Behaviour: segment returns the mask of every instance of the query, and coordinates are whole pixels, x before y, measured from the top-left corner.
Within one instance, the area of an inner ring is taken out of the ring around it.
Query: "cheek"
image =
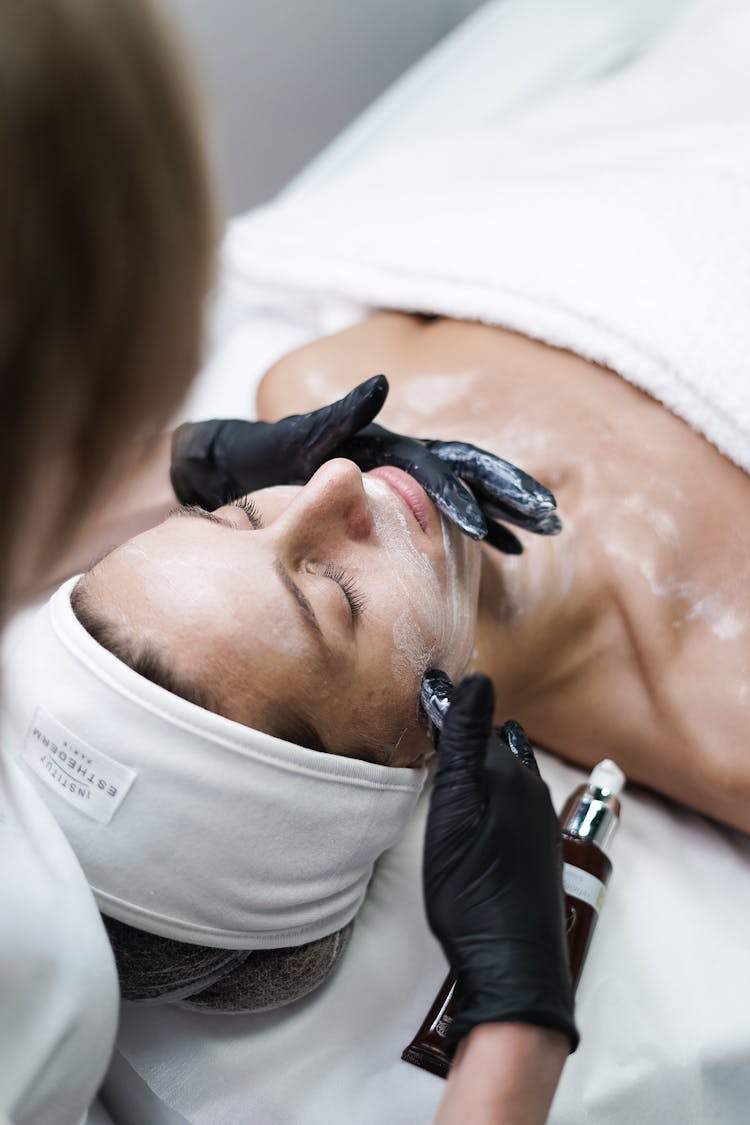
[[[382,660],[374,660],[358,674],[356,683],[347,688],[341,697],[341,704],[346,699],[346,713],[356,722],[370,729],[402,728],[417,717],[418,697],[422,672],[396,678],[392,675],[390,650],[385,650]]]
[[[395,569],[388,574],[388,583],[378,583],[380,637],[379,646],[383,654],[383,670],[388,669],[396,691],[405,682],[416,695],[425,671],[430,667],[441,667],[455,682],[464,673],[471,657],[475,640],[481,557],[481,546],[463,535],[451,525],[443,523],[443,536],[445,564],[443,577],[439,579],[434,569],[427,565],[404,576]]]
[[[392,682],[387,685],[387,689],[363,693],[363,706],[361,710],[359,730],[367,734],[369,743],[376,745],[383,761],[392,766],[405,767],[421,765],[426,757],[432,750],[432,742],[418,720],[418,695],[419,679],[415,679],[411,684],[401,683],[395,688]]]
[[[434,636],[430,636],[428,630],[418,621],[411,607],[404,607],[396,617],[392,626],[390,653],[390,669],[392,681],[400,688],[402,684],[407,684],[418,692],[422,676],[432,662],[436,648]]]
[[[378,582],[371,582],[367,594],[368,600],[369,626],[366,636],[366,645],[370,655],[369,666],[377,680],[382,681],[392,701],[402,698],[405,691],[416,699],[423,674],[432,664],[439,650],[443,629],[443,616],[441,592],[433,574],[405,575],[391,568],[386,574],[378,574]]]
[[[431,739],[419,721],[418,684],[411,693],[403,693],[396,706],[391,702],[391,725],[386,742],[389,764],[396,766],[414,766],[421,765],[434,748]]]

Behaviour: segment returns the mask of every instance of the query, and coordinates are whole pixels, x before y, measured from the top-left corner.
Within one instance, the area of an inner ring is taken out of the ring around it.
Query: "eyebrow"
[[[272,567],[282,583],[292,596],[300,611],[300,615],[309,631],[314,634],[318,642],[328,651],[328,645],[312,605],[297,584],[286,570],[280,560],[275,559]]]
[[[292,596],[307,630],[314,635],[316,640],[330,656],[330,649],[313,607],[303,592],[284,567],[280,560],[275,559],[272,567],[285,588]],[[232,530],[240,530],[237,524],[197,505],[182,505],[169,512],[168,518],[172,516],[199,518]]]

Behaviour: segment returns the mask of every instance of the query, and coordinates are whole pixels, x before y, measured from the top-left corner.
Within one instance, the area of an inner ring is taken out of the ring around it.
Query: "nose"
[[[360,470],[353,462],[339,458],[325,463],[296,496],[276,525],[277,534],[287,539],[288,544],[305,550],[311,543],[317,546],[343,540],[356,542],[368,539],[373,531],[373,522]]]

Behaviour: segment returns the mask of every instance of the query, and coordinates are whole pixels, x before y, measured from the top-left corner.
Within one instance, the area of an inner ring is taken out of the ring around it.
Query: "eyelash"
[[[263,526],[261,517],[257,506],[250,496],[246,495],[231,501],[231,505],[240,508],[245,514],[249,522],[254,529],[258,529]]]
[[[356,621],[364,611],[366,603],[360,589],[354,580],[349,577],[340,567],[327,563],[323,570],[323,576],[336,582],[344,593],[349,604],[353,620]]]
[[[335,581],[341,588],[349,604],[353,621],[358,620],[365,608],[366,603],[363,594],[355,581],[348,576],[344,570],[328,562],[322,572],[325,578]],[[245,514],[252,527],[257,529],[263,526],[259,510],[250,496],[246,495],[231,501],[231,504],[241,509]]]

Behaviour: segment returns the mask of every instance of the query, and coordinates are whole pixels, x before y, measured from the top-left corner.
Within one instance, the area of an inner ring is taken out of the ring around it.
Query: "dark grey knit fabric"
[[[180,942],[147,933],[103,915],[104,922],[114,952],[123,999],[146,1003],[178,1002],[181,1006],[196,1010],[242,1014],[266,1011],[283,1006],[310,993],[324,981],[345,951],[353,926],[352,922],[338,932],[313,942],[287,949],[246,951],[227,951]]]

